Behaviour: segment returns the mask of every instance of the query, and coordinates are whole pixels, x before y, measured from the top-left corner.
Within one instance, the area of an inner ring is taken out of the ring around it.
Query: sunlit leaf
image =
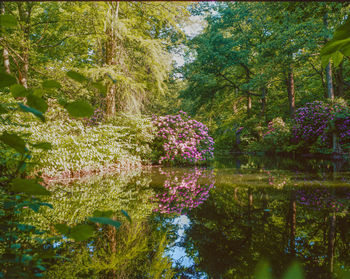
[[[116,227],[118,229],[121,225],[122,224],[118,221],[116,221],[110,218],[102,217],[89,217],[88,219],[92,222],[106,225],[110,225]]]
[[[95,210],[93,213],[93,217],[105,217],[109,218],[112,217],[112,216],[114,212],[111,210],[105,211]]]
[[[38,110],[43,113],[47,112],[48,106],[45,100],[32,94],[27,96],[27,105],[33,108]]]
[[[5,14],[4,15],[0,15],[0,26],[3,27],[9,28],[14,27],[18,26],[17,25],[17,21],[15,17],[11,15]]]
[[[41,98],[44,94],[46,92],[44,90],[40,88],[35,88],[37,89],[33,89],[33,95],[34,95]]]
[[[61,84],[58,82],[54,80],[44,80],[42,84],[43,88],[51,89],[54,88],[61,88]]]
[[[342,40],[350,37],[350,16],[346,21],[346,22],[336,29],[333,36],[333,40]]]
[[[31,113],[33,114],[44,122],[45,122],[45,118],[43,114],[39,111],[35,109],[24,105],[25,104],[20,103],[17,105],[19,105],[22,111]]]
[[[91,85],[97,89],[98,89],[101,94],[105,95],[107,91],[106,85],[105,87],[102,83],[98,82],[93,82]]]
[[[84,101],[75,101],[71,103],[68,103],[65,107],[71,116],[76,117],[88,117],[92,116],[94,111],[91,105],[88,103]]]
[[[68,71],[66,74],[67,76],[76,81],[81,83],[89,80],[86,77],[79,73],[75,71]]]
[[[12,187],[11,186],[11,191],[25,193],[35,195],[48,195],[52,194],[41,185],[34,180],[32,179],[28,179],[14,178],[11,183]]]
[[[26,97],[27,93],[27,91],[25,87],[23,85],[19,84],[13,84],[12,86],[11,84],[10,90],[13,96],[13,97],[17,98],[15,97]]]
[[[259,262],[256,268],[255,275],[254,274],[254,279],[270,279],[272,278],[271,273],[271,269],[269,265],[266,261],[263,261]]]
[[[2,142],[18,151],[20,153],[26,153],[27,149],[26,149],[24,140],[19,136],[15,134],[9,133],[5,131],[0,137],[0,139]]]
[[[350,43],[350,38],[346,38],[348,39],[340,40],[332,40],[326,43],[323,47],[320,52],[321,56],[328,55],[333,53],[339,50],[346,45]]]
[[[65,224],[55,224],[54,226],[57,232],[58,231],[60,233],[64,235],[67,235],[69,231],[70,227]]]
[[[2,72],[0,72],[0,88],[11,86],[13,84],[17,83],[16,78],[15,78],[12,76],[6,73]]]
[[[343,58],[343,54],[339,51],[335,51],[337,52],[333,53],[331,57],[335,66],[338,66],[341,62]]]

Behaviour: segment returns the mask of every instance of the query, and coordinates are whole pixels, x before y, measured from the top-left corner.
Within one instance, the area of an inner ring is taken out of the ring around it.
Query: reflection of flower
[[[153,210],[163,213],[183,213],[196,207],[203,203],[209,196],[209,192],[212,187],[214,187],[214,176],[213,171],[208,172],[203,168],[196,168],[186,171],[180,175],[173,172],[163,172],[160,168],[160,173],[166,176],[166,179],[164,183],[164,192],[156,195],[156,197],[151,199],[158,203],[158,207]]]
[[[297,191],[297,200],[299,204],[306,205],[316,210],[331,209],[336,211],[340,211],[344,209],[345,205],[344,204],[340,199],[333,195],[325,188],[321,188],[317,189],[312,189],[312,191],[300,190]],[[350,198],[349,194],[343,198],[349,200]]]

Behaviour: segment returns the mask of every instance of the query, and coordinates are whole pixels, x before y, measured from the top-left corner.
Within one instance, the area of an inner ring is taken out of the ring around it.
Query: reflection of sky
[[[185,215],[181,215],[173,219],[172,224],[177,226],[178,228],[177,232],[176,233],[178,237],[176,239],[173,247],[167,251],[166,255],[170,257],[173,261],[173,267],[175,267],[176,263],[181,266],[187,268],[191,267],[195,264],[192,258],[187,255],[186,252],[185,248],[177,245],[181,240],[185,233],[185,229],[190,225],[190,219]],[[204,274],[199,277],[197,276],[194,278],[199,279],[204,279],[208,277]]]

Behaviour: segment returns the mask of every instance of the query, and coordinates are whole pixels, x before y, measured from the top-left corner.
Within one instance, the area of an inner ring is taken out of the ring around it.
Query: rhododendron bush
[[[202,123],[190,118],[185,112],[181,111],[178,115],[156,116],[153,116],[153,124],[156,128],[156,135],[153,147],[155,160],[157,160],[159,164],[196,164],[206,162],[209,160],[213,159],[214,142],[208,133],[208,128]]]
[[[307,103],[304,107],[298,109],[296,112],[294,132],[294,140],[298,142],[303,141],[308,144],[312,144],[316,143],[319,147],[326,147],[330,148],[332,143],[332,132],[336,132],[339,138],[339,142],[345,149],[350,143],[350,114],[348,109],[344,106],[336,104],[332,105],[327,104],[320,101],[315,101],[311,103]]]

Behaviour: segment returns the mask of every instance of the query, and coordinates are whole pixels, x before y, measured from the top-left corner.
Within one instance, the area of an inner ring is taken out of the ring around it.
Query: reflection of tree
[[[214,176],[213,171],[208,171],[203,168],[196,168],[187,169],[183,172],[165,171],[159,169],[160,173],[165,176],[164,187],[153,199],[159,206],[153,211],[158,211],[161,213],[185,213],[203,203],[209,196],[209,191],[214,185]]]
[[[196,264],[195,268],[206,272],[210,278],[251,278],[256,265],[261,258],[266,258],[272,265],[272,269],[276,278],[280,278],[295,256],[303,264],[307,274],[307,278],[331,278],[329,270],[336,270],[337,265],[349,269],[350,225],[349,216],[339,210],[336,214],[333,210],[326,209],[322,211],[316,210],[301,203],[296,189],[287,185],[282,189],[264,186],[256,187],[242,187],[230,184],[216,185],[209,198],[203,206],[190,212],[191,225],[182,244],[194,259]],[[348,191],[345,187],[334,192],[334,198],[340,201]],[[347,209],[350,203],[345,200]],[[327,215],[327,222],[323,221]],[[311,191],[318,189],[314,187]]]

